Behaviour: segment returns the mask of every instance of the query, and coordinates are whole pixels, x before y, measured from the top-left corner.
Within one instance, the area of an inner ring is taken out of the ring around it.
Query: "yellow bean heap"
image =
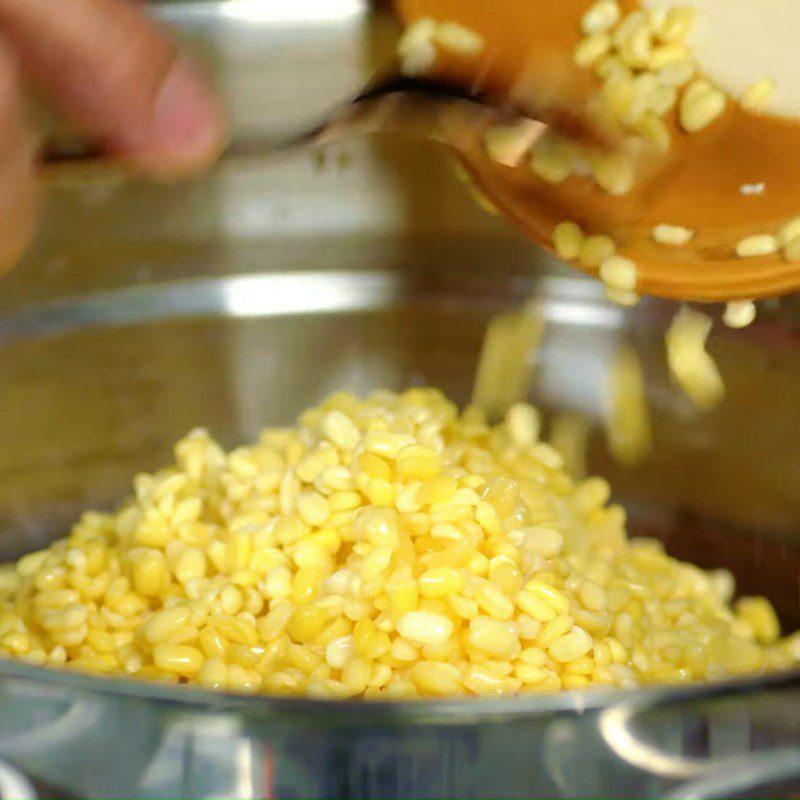
[[[598,477],[575,482],[564,473],[559,452],[539,440],[539,414],[530,404],[515,404],[502,424],[491,427],[475,407],[461,412],[437,390],[413,389],[399,395],[381,390],[362,400],[343,392],[301,415],[296,427],[265,430],[256,444],[226,452],[203,430],[195,430],[176,445],[174,466],[135,478],[133,498],[114,514],[86,512],[66,538],[0,569],[0,654],[33,663],[243,692],[324,697],[410,698],[487,695],[709,679],[788,666],[798,657],[798,639],[780,640],[775,612],[764,598],[746,598],[730,606],[734,583],[728,572],[707,573],[667,556],[657,541],[627,539],[623,508],[609,503],[609,485]]]

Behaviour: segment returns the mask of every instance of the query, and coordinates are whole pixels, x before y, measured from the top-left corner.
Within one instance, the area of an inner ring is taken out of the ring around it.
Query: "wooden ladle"
[[[752,235],[777,232],[784,223],[800,213],[800,123],[775,115],[751,113],[732,100],[723,116],[705,130],[689,135],[679,128],[676,111],[666,120],[672,135],[671,148],[628,195],[610,196],[585,178],[573,177],[558,185],[547,184],[529,170],[507,168],[470,154],[460,156],[465,167],[483,194],[539,244],[550,249],[553,226],[564,220],[574,220],[588,233],[609,234],[617,243],[618,251],[637,263],[639,293],[689,300],[721,301],[779,295],[800,287],[800,263],[788,263],[781,253],[745,259],[736,255],[736,243]],[[578,86],[589,93],[598,91],[601,83],[586,70],[573,66],[572,53],[581,38],[580,20],[594,0],[432,0],[398,0],[399,13],[407,24],[422,17],[456,21],[483,35],[485,45],[479,57],[471,59],[440,54],[434,73],[469,83],[479,74],[482,85],[496,92],[509,91],[522,71],[546,75],[554,64]],[[652,229],[659,224],[679,225],[697,232],[685,247],[666,246],[653,241]],[[639,0],[621,0],[624,11],[636,8]]]
[[[587,121],[586,105],[601,83],[587,70],[573,65],[572,54],[581,37],[580,22],[592,0],[397,0],[399,15],[408,24],[423,17],[458,22],[481,34],[485,44],[477,55],[441,52],[425,77],[408,79],[394,72],[377,80],[356,96],[354,101],[329,113],[323,124],[282,141],[233,141],[230,152],[249,156],[359,134],[381,132],[430,138],[453,147],[479,190],[533,240],[550,249],[554,226],[565,220],[576,221],[586,233],[611,235],[619,251],[637,264],[637,293],[689,300],[720,301],[777,295],[800,287],[800,264],[788,263],[781,253],[746,259],[736,255],[736,244],[748,236],[775,232],[789,219],[800,213],[800,128],[794,121],[776,116],[749,113],[732,101],[723,116],[703,131],[686,135],[679,127],[674,113],[667,120],[673,140],[668,152],[649,162],[629,194],[610,196],[585,177],[574,176],[557,185],[546,183],[531,170],[527,159],[504,163],[487,158],[483,134],[496,124],[525,124],[529,147],[548,130],[610,148],[616,143]],[[45,149],[45,171],[108,165],[108,156],[91,143],[62,141]],[[661,223],[690,228],[696,235],[684,246],[660,245],[653,240],[652,229]],[[635,9],[639,0],[620,0],[624,10]],[[745,191],[757,185],[762,191]]]

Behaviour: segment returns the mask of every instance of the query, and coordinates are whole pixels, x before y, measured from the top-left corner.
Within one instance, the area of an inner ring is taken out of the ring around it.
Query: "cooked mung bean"
[[[764,598],[743,598],[731,609],[732,579],[727,573],[708,573],[670,558],[656,541],[627,538],[623,509],[607,503],[610,491],[605,480],[569,478],[556,450],[540,441],[539,413],[531,405],[516,403],[501,424],[492,427],[475,406],[461,412],[437,390],[413,389],[398,395],[381,390],[363,400],[342,392],[302,414],[296,428],[264,430],[256,444],[226,453],[204,430],[195,430],[175,446],[175,464],[154,474],[136,477],[133,497],[115,514],[85,513],[66,538],[0,569],[0,654],[32,663],[249,693],[398,699],[539,692],[595,686],[695,680],[777,668],[794,663],[797,639],[780,640],[775,612]],[[705,321],[693,334],[697,343],[706,333]]]

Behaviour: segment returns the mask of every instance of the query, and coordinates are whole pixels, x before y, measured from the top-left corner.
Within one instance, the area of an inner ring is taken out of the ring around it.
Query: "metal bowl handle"
[[[665,797],[684,800],[703,800],[715,797],[728,797],[781,781],[800,779],[800,748],[795,746],[779,747],[715,758],[699,758],[666,752],[655,744],[642,740],[632,728],[632,723],[637,716],[660,705],[672,702],[667,696],[619,702],[602,712],[599,721],[600,732],[610,750],[623,761],[649,774],[677,782],[672,790]]]
[[[774,783],[800,779],[800,748],[786,748],[750,755],[726,765],[725,769],[719,769],[712,771],[706,776],[682,783],[664,796],[668,800],[712,800],[713,798],[730,797],[761,788],[765,788]]]
[[[32,777],[16,765],[4,759],[0,759],[0,800],[76,800],[74,795],[45,781]]]

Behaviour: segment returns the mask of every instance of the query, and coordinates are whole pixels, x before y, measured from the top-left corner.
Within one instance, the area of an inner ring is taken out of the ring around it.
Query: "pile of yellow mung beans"
[[[255,444],[226,452],[203,430],[195,430],[176,445],[174,466],[134,478],[134,496],[114,514],[86,512],[67,537],[0,569],[0,654],[31,663],[244,692],[322,697],[413,698],[548,692],[586,687],[688,682],[779,668],[795,663],[800,650],[799,638],[780,639],[776,614],[764,598],[742,599],[732,607],[733,579],[726,571],[710,573],[668,557],[657,541],[627,538],[623,508],[609,503],[609,485],[599,477],[575,481],[564,472],[559,452],[539,440],[540,415],[530,404],[514,404],[502,425],[490,426],[475,406],[461,412],[436,389],[412,389],[400,394],[379,390],[363,400],[343,392],[301,415],[296,427],[264,430]]]

